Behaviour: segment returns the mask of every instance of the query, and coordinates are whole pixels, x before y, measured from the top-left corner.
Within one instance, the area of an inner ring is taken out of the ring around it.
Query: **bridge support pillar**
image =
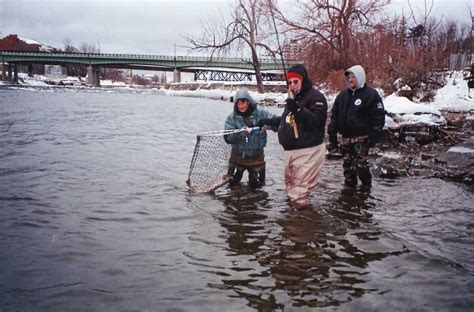
[[[95,66],[89,65],[87,69],[87,83],[92,86],[99,87],[100,85],[100,68]]]
[[[11,83],[12,81],[13,83],[12,67],[12,66],[10,63],[7,68],[8,73],[7,74],[7,81]]]
[[[14,83],[18,83],[18,68],[17,64],[14,64],[13,67],[13,81]]]
[[[7,80],[6,73],[6,66],[4,62],[2,64],[2,80],[5,81]]]
[[[178,83],[181,82],[181,72],[177,69],[175,68],[173,72],[173,81],[174,83]]]

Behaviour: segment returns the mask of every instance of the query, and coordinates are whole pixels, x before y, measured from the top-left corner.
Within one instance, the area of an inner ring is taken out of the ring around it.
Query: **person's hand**
[[[295,113],[297,111],[298,107],[298,106],[295,100],[293,99],[288,98],[286,101],[286,103],[287,107],[290,112]]]
[[[253,130],[252,128],[245,126],[242,129],[244,130],[243,133],[246,137],[250,136]]]
[[[328,152],[332,152],[337,150],[338,148],[339,150],[339,145],[337,141],[335,142],[330,142],[327,146],[327,148]]]
[[[264,126],[269,124],[269,119],[264,119],[266,118],[262,119],[257,122],[257,126],[260,128],[263,128]]]

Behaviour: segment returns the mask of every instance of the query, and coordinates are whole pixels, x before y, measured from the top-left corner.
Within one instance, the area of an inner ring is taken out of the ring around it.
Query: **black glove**
[[[235,144],[243,141],[245,137],[245,133],[244,135],[241,131],[241,133],[236,133],[224,135],[224,139],[227,144]],[[247,131],[242,131],[245,132]]]
[[[290,112],[295,113],[296,113],[296,112],[298,108],[298,106],[295,100],[293,99],[287,99],[286,102],[287,108],[288,108]]]
[[[257,126],[260,128],[264,127],[265,125],[269,125],[270,121],[269,119],[262,119],[257,122]]]
[[[339,147],[339,145],[337,141],[335,142],[330,142],[328,146],[327,144],[327,148],[328,152],[331,152],[337,150]]]

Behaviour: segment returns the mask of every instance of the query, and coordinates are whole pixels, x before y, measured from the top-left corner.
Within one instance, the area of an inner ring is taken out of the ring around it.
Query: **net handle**
[[[210,131],[199,134],[199,136],[220,136],[225,135],[234,134],[242,132],[247,131],[248,128],[244,128],[246,127],[239,129],[230,129],[224,130]],[[253,133],[259,131],[260,131],[260,127],[253,127],[249,129],[251,129],[251,133]]]

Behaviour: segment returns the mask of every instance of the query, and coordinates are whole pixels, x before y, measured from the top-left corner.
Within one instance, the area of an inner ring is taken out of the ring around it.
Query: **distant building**
[[[43,51],[48,52],[53,52],[58,50],[50,46],[46,46],[36,41],[30,39],[26,39],[19,37],[15,34],[12,34],[0,39],[0,51],[16,51],[35,52],[39,52]],[[43,65],[33,64],[23,65],[18,66],[18,72],[26,72],[30,74],[45,74],[45,69]],[[4,64],[0,63],[0,72],[1,74],[3,65]]]
[[[40,51],[40,49],[42,45],[41,44],[37,42],[33,42],[28,40],[24,40],[20,38],[15,34],[11,34],[1,39],[0,40],[0,51],[30,51],[35,52]]]
[[[285,44],[282,48],[282,52],[285,60],[297,60],[301,58],[300,56],[303,49],[303,47],[299,41],[295,40],[291,40],[288,44]]]

